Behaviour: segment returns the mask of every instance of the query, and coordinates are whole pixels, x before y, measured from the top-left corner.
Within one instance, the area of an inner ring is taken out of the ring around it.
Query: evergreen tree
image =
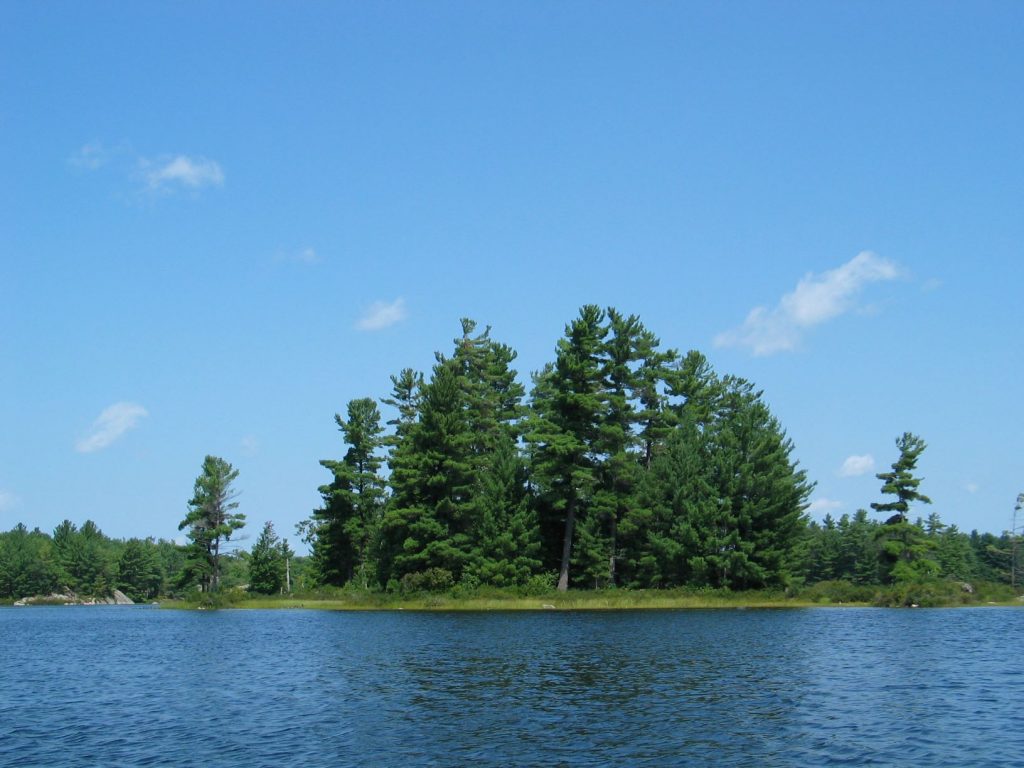
[[[74,591],[89,595],[106,595],[114,588],[114,565],[110,550],[110,543],[93,521],[87,520],[79,530],[70,520],[65,520],[54,530],[53,543],[60,569],[62,583]]]
[[[939,572],[942,577],[954,579],[961,581],[968,581],[976,578],[977,566],[975,554],[971,546],[969,537],[958,530],[956,525],[943,526],[941,531],[938,535],[934,555],[939,567]]]
[[[692,420],[686,419],[678,424],[666,440],[662,450],[656,452],[649,470],[640,480],[635,502],[623,517],[620,527],[623,563],[623,581],[630,586],[642,588],[658,588],[712,583],[705,555],[715,547],[711,542],[720,508],[703,439]]]
[[[922,481],[913,474],[920,455],[928,445],[918,436],[906,432],[895,441],[901,456],[893,463],[891,471],[877,474],[877,479],[884,481],[880,492],[896,496],[894,501],[870,504],[873,510],[884,513],[896,512],[895,519],[890,518],[893,523],[907,521],[910,504],[915,501],[930,504],[932,500],[917,491]]]
[[[193,497],[188,503],[188,513],[179,525],[179,530],[188,529],[187,535],[189,542],[185,578],[199,585],[203,592],[216,592],[220,584],[222,547],[234,533],[245,525],[245,514],[233,512],[238,506],[237,493],[231,486],[240,473],[222,458],[207,455],[204,460],[202,470],[194,485]]]
[[[134,601],[148,600],[157,597],[162,591],[164,576],[158,560],[155,546],[151,540],[130,539],[125,545],[117,561],[116,578],[117,588]]]
[[[19,598],[53,593],[58,587],[60,582],[60,572],[50,538],[36,528],[30,532],[24,524],[19,523],[10,531],[0,535],[0,598]]]
[[[280,539],[276,533],[272,522],[267,521],[252,549],[249,559],[249,591],[264,594],[277,594],[283,591],[285,580],[285,561],[287,544]]]
[[[879,580],[879,554],[876,537],[877,524],[868,518],[867,510],[859,508],[852,519],[845,515],[841,518],[839,526],[841,537],[841,557],[837,576],[859,584],[876,584]]]
[[[710,436],[713,468],[717,493],[725,506],[715,524],[715,545],[704,557],[717,585],[741,589],[785,584],[796,569],[798,550],[806,520],[803,514],[812,485],[807,482],[806,475],[790,457],[793,446],[752,385],[739,377],[724,377],[721,406]]]
[[[378,472],[383,461],[377,452],[383,443],[379,412],[376,403],[370,397],[350,401],[347,408],[347,420],[336,414],[335,420],[350,447],[342,461],[322,460],[320,464],[333,473],[333,481],[319,489],[324,501],[323,507],[314,512],[311,525],[313,556],[321,583],[339,585],[346,583],[357,577],[364,588],[368,586],[375,559],[375,549],[385,496],[384,481]]]
[[[506,434],[495,448],[488,471],[480,477],[477,503],[480,511],[474,556],[467,570],[470,577],[480,583],[503,587],[526,584],[532,576],[541,570],[539,530],[535,511],[529,503],[526,491],[526,469],[511,437]]]
[[[474,483],[471,445],[474,439],[468,420],[458,363],[441,358],[435,368],[430,382],[422,388],[419,420],[409,425],[407,432],[396,445],[391,456],[392,492],[382,525],[382,581],[396,587],[406,576],[438,571],[437,583],[450,583],[458,580],[472,553],[472,532],[475,520],[471,496]]]
[[[830,515],[826,515],[821,525],[812,521],[808,527],[809,546],[808,551],[808,566],[806,570],[806,578],[811,583],[845,578],[842,559],[842,529]]]
[[[896,496],[893,501],[872,503],[871,507],[876,511],[887,514],[895,512],[878,530],[877,535],[881,550],[881,561],[883,576],[887,581],[905,581],[939,574],[939,565],[930,555],[936,547],[936,542],[928,538],[920,525],[909,522],[908,515],[911,503],[917,501],[930,504],[932,500],[918,491],[922,480],[914,475],[918,459],[926,447],[925,441],[908,431],[895,441],[901,455],[892,465],[891,471],[877,474],[877,478],[883,481],[881,493]]]
[[[602,361],[604,339],[606,335],[605,314],[598,306],[586,305],[580,311],[579,317],[567,326],[565,337],[558,342],[555,361],[534,377],[533,409],[526,437],[531,449],[532,474],[539,488],[543,530],[559,551],[546,554],[559,570],[557,588],[561,591],[568,589],[570,582],[570,566],[575,561],[586,569],[591,568],[602,559],[600,549],[585,546],[574,556],[573,545],[577,532],[577,519],[586,520],[597,483],[601,430],[606,411]]]

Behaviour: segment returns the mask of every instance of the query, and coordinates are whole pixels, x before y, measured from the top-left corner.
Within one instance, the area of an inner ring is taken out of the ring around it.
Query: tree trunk
[[[616,549],[617,527],[617,514],[613,512],[610,521],[610,545],[609,568],[609,586],[616,586]]]
[[[220,536],[214,539],[213,566],[211,576],[211,592],[215,592],[219,590],[219,548]]]
[[[567,508],[565,524],[562,557],[559,578],[557,585],[557,590],[561,592],[567,591],[569,582],[569,574],[572,540],[574,530],[576,503],[575,495],[570,500]]]

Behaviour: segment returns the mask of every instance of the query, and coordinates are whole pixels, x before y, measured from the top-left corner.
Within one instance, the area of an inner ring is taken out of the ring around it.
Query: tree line
[[[79,530],[67,520],[50,535],[20,527],[0,537],[0,597],[28,594],[61,585],[98,594],[116,585],[132,597],[247,584],[250,590],[273,594],[286,588],[292,566],[304,587],[339,587],[408,592],[489,586],[504,588],[667,588],[684,586],[745,589],[834,580],[870,584],[936,577],[1014,581],[1014,535],[964,534],[932,517],[910,522],[910,505],[930,503],[914,471],[926,443],[909,432],[897,439],[899,454],[890,471],[878,474],[886,501],[870,504],[885,520],[870,520],[866,511],[818,524],[805,514],[812,485],[792,457],[793,445],[751,381],[715,372],[701,352],[666,349],[638,317],[587,304],[566,327],[550,362],[532,375],[528,394],[513,366],[517,353],[466,318],[449,354],[438,353],[429,376],[408,367],[391,377],[391,391],[383,399],[356,398],[335,418],[345,449],[341,458],[320,461],[331,477],[319,490],[323,503],[298,527],[312,554],[298,559],[268,523],[250,552],[225,553],[226,545],[245,524],[232,487],[239,473],[222,458],[207,456],[178,530],[186,531],[187,546],[149,539],[114,542],[88,521]]]

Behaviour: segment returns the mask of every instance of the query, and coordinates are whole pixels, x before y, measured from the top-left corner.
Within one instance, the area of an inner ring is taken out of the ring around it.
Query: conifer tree
[[[164,575],[157,556],[156,547],[152,540],[131,539],[127,541],[117,561],[116,578],[117,588],[134,601],[151,599],[159,595],[163,586]]]
[[[342,585],[358,577],[362,587],[367,588],[374,564],[374,545],[377,539],[385,494],[384,480],[378,473],[384,459],[377,453],[383,443],[380,415],[376,404],[371,398],[360,398],[348,402],[346,420],[336,413],[335,420],[349,447],[342,461],[322,460],[320,464],[333,474],[332,482],[319,488],[324,504],[312,514],[313,556],[320,583]]]
[[[911,502],[931,503],[931,499],[918,491],[922,480],[914,475],[919,457],[927,446],[924,440],[910,432],[906,432],[895,441],[900,454],[889,472],[880,473],[875,476],[883,482],[881,493],[896,496],[892,501],[870,503],[875,511],[886,514],[896,512],[878,528],[877,536],[881,547],[882,567],[887,581],[904,581],[939,574],[939,565],[931,555],[937,545],[936,541],[928,539],[920,526],[909,521],[908,514]]]
[[[267,521],[252,549],[249,560],[249,591],[264,594],[278,594],[283,590],[285,578],[285,554],[287,545],[277,536],[272,521]]]
[[[895,496],[894,501],[870,504],[873,510],[884,513],[895,512],[898,519],[892,522],[907,522],[910,503],[917,501],[928,504],[932,503],[930,498],[917,491],[922,481],[914,475],[918,459],[927,446],[924,440],[907,431],[895,441],[901,454],[889,472],[880,473],[875,476],[883,482],[881,493]]]
[[[195,482],[193,496],[188,503],[188,513],[179,525],[179,530],[188,529],[187,536],[190,542],[185,578],[198,583],[203,592],[216,592],[220,583],[222,547],[234,533],[245,525],[245,514],[233,512],[238,506],[237,498],[238,493],[231,487],[240,472],[222,458],[208,455],[204,459],[202,472]]]
[[[579,317],[566,327],[565,336],[558,343],[555,363],[546,367],[534,378],[533,411],[526,436],[531,452],[533,476],[539,488],[543,530],[557,550],[548,552],[548,557],[558,569],[557,587],[561,591],[568,589],[578,519],[586,519],[597,482],[596,471],[599,459],[601,428],[606,408],[602,366],[603,344],[607,331],[604,312],[598,306],[588,305],[580,310]],[[584,566],[594,561],[594,551],[584,551]]]
[[[396,446],[392,455],[392,492],[382,525],[382,580],[396,584],[407,576],[434,570],[446,574],[439,582],[457,581],[471,554],[473,520],[471,496],[474,481],[471,447],[474,436],[469,427],[457,362],[441,358],[435,368],[430,382],[422,387],[419,420],[409,426],[408,432]]]

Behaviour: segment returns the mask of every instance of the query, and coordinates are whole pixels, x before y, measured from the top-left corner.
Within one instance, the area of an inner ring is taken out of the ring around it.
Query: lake
[[[887,610],[857,609],[466,613],[275,611],[192,612],[113,606],[0,608],[0,766],[542,766],[809,766],[842,765],[956,766],[1021,765],[1024,753],[1024,610],[1011,608]]]

